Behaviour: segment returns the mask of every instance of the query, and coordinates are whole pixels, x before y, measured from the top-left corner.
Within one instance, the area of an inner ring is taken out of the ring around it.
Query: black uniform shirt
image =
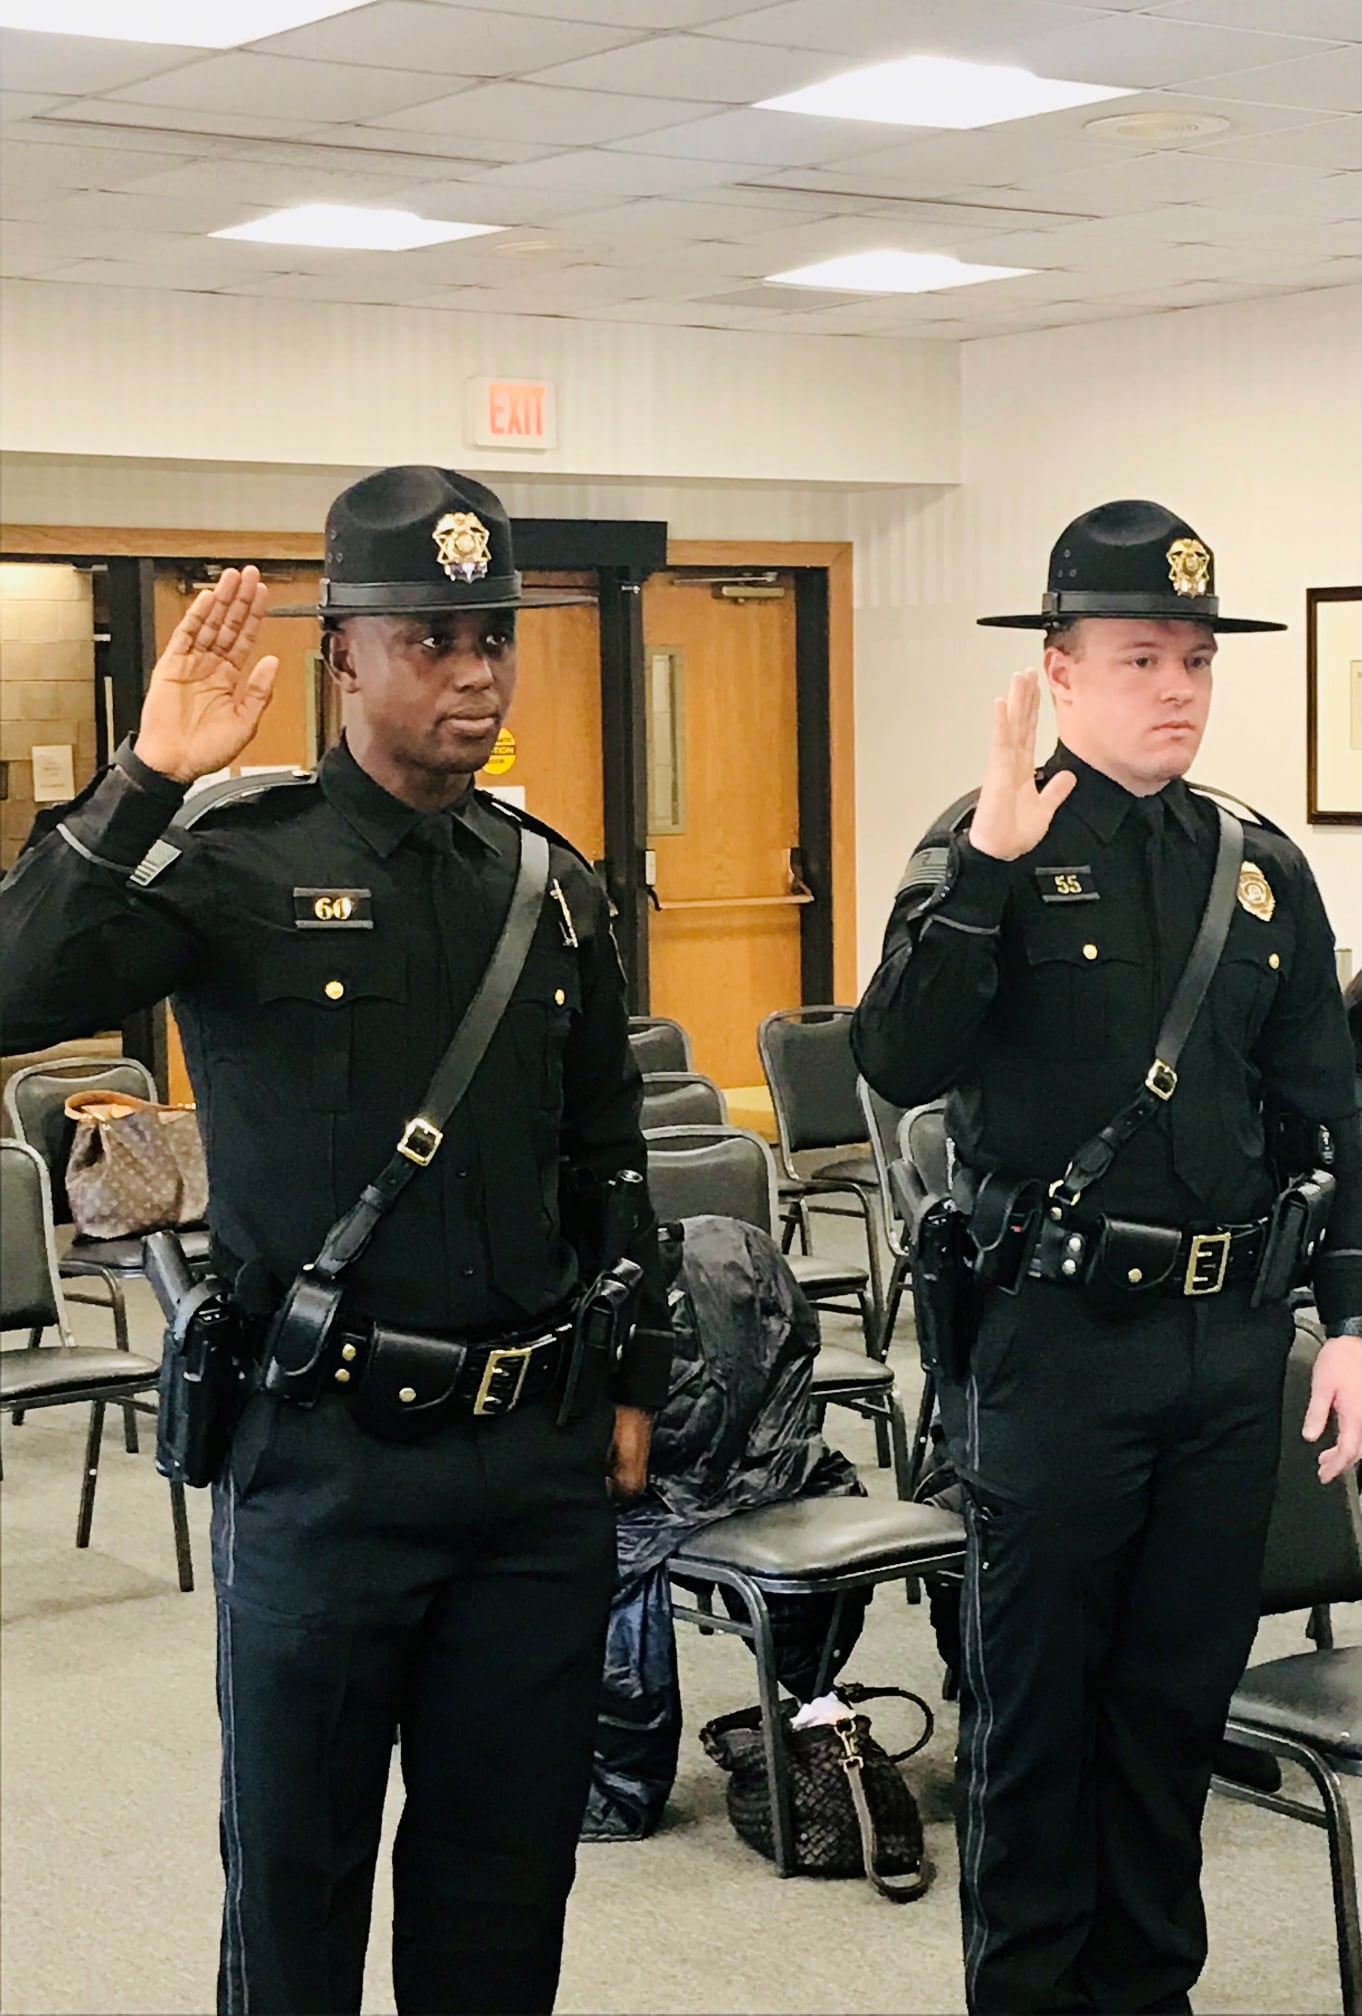
[[[181,851],[142,888],[128,879],[179,812],[184,792],[126,751],[73,803],[46,820],[0,891],[5,954],[0,1013],[7,1050],[24,1050],[117,1024],[135,1009],[172,997],[206,1142],[214,1242],[251,1302],[273,1302],[392,1153],[484,972],[508,906],[520,850],[517,820],[475,790],[452,812],[424,814],[391,797],[339,746],[310,778],[211,810],[188,831],[168,835]],[[627,1007],[603,889],[585,863],[562,842],[550,846],[553,881],[515,994],[432,1165],[413,1180],[346,1281],[354,1304],[394,1324],[462,1333],[523,1326],[562,1304],[577,1283],[577,1261],[559,1226],[559,1163],[602,1179],[625,1167],[644,1170],[640,1080],[627,1043]],[[667,1320],[650,1225],[637,1251],[649,1280],[641,1330],[616,1396],[655,1406],[665,1394]]]
[[[965,1165],[1055,1180],[1076,1150],[1135,1095],[1153,1059],[1158,1028],[1186,961],[1209,893],[1219,825],[1214,803],[1179,781],[1140,799],[1060,746],[1041,774],[1070,768],[1079,779],[1037,850],[1010,863],[979,854],[946,815],[921,842],[893,908],[880,965],[856,1013],[852,1041],[863,1074],[883,1096],[908,1107],[949,1092],[948,1130]],[[1327,1322],[1362,1317],[1362,1149],[1356,1081],[1328,921],[1307,862],[1285,835],[1245,819],[1245,872],[1224,952],[1181,1059],[1177,1091],[1084,1196],[1094,1212],[1183,1225],[1242,1223],[1266,1214],[1273,1195],[1262,1126],[1265,1095],[1331,1130],[1338,1191],[1315,1286]]]

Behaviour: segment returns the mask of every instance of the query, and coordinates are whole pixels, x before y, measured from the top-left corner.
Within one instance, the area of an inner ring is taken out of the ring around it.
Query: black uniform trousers
[[[422,2016],[550,2011],[558,1979],[565,1909],[589,1782],[607,1616],[615,1579],[615,1520],[605,1481],[613,1412],[606,1402],[567,1430],[555,1426],[556,1401],[544,1397],[500,1418],[459,1418],[420,1444],[381,1442],[359,1428],[339,1394],[307,1410],[260,1395],[250,1400],[214,1498],[213,1546],[218,1608],[218,1690],[223,1742],[221,1835],[226,1887],[219,1980],[222,2016],[276,2016],[359,2011],[385,1791],[399,1731],[405,1799],[394,1848],[393,1978],[398,2009]]]
[[[1067,1287],[1030,1281],[1016,1298],[990,1294],[965,1382],[942,1389],[943,1427],[965,1484],[968,1549],[962,1600],[962,1673],[957,1806],[967,2003],[974,2016],[1184,2010],[1207,1953],[1200,1885],[1200,1832],[1215,1747],[1255,1635],[1266,1533],[1276,1479],[1283,1379],[1294,1323],[1284,1305],[1250,1311],[1246,1287],[1202,1299],[1164,1298],[1128,1324],[1102,1321]]]

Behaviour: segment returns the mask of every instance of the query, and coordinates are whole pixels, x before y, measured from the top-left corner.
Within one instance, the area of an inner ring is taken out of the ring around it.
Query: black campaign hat
[[[1129,617],[1202,623],[1217,633],[1285,630],[1283,622],[1223,617],[1215,590],[1214,555],[1187,523],[1158,503],[1145,500],[1121,500],[1103,504],[1072,521],[1051,551],[1046,592],[1040,613],[977,618],[983,626],[1050,629],[1083,617]]]
[[[338,617],[372,614],[429,615],[575,603],[587,599],[582,592],[525,588],[513,558],[510,522],[502,502],[486,485],[457,472],[427,465],[401,465],[380,470],[355,483],[336,498],[327,515],[324,571],[319,604],[277,609],[272,614]]]

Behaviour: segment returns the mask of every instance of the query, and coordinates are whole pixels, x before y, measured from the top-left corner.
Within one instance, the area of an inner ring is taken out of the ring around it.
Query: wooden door
[[[766,1013],[802,1000],[800,906],[805,899],[792,874],[791,852],[799,843],[796,701],[795,598],[792,576],[779,574],[780,600],[737,601],[717,598],[711,586],[666,573],[652,577],[643,591],[645,676],[651,713],[669,660],[676,669],[679,774],[677,830],[649,833],[658,901],[649,926],[652,1012],[676,1017],[692,1034],[696,1067],[727,1087],[760,1084],[756,1026]]]

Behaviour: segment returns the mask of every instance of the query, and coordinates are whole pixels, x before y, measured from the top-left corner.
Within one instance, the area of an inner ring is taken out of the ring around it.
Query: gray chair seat
[[[116,1273],[141,1274],[143,1267],[143,1236],[139,1235],[105,1240],[76,1237],[60,1260],[63,1270],[68,1272],[103,1269]],[[207,1229],[189,1229],[179,1232],[180,1242],[191,1268],[210,1259],[210,1234]]]
[[[144,1357],[110,1347],[42,1346],[0,1353],[0,1396],[7,1400],[33,1401],[74,1390],[84,1392],[101,1386],[122,1387],[139,1380],[151,1385],[158,1377],[158,1366]]]
[[[1303,1742],[1333,1758],[1362,1760],[1362,1698],[1359,1687],[1361,1656],[1355,1647],[1340,1647],[1325,1651],[1309,1651],[1276,1659],[1248,1669],[1231,1703],[1229,1718]]]
[[[809,1299],[836,1294],[860,1294],[866,1290],[868,1279],[867,1269],[846,1265],[814,1255],[789,1255],[785,1257],[800,1287]]]
[[[812,1362],[811,1384],[814,1395],[826,1397],[829,1391],[881,1392],[894,1386],[896,1376],[888,1365],[868,1357],[864,1352],[822,1343]]]
[[[709,1565],[747,1575],[775,1594],[785,1587],[795,1594],[809,1583],[843,1575],[874,1574],[892,1562],[905,1571],[959,1555],[964,1545],[964,1524],[956,1515],[932,1506],[851,1497],[806,1499],[733,1514],[708,1526],[680,1550],[672,1565],[688,1573],[701,1572]]]

